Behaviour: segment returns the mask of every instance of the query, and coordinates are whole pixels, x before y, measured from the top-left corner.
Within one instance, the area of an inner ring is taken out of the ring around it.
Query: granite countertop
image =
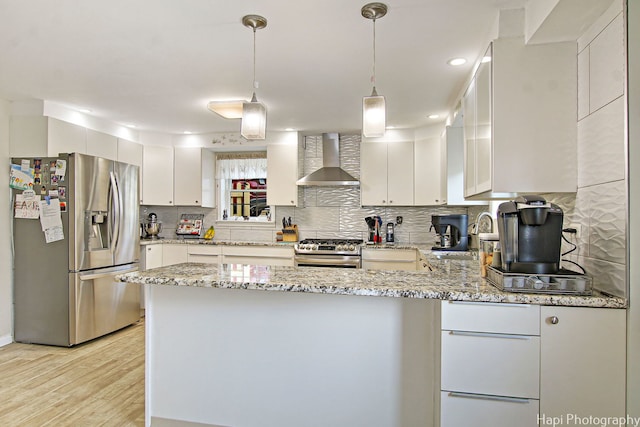
[[[414,272],[335,268],[327,275],[327,268],[315,267],[290,267],[257,265],[185,263],[117,276],[118,281],[142,284],[222,288],[349,295],[435,299],[458,301],[465,301],[594,307],[625,308],[628,301],[622,298],[606,296],[595,291],[593,296],[578,296],[512,293],[500,291],[480,277],[477,261],[465,261],[450,259],[439,259],[422,252],[423,270]]]

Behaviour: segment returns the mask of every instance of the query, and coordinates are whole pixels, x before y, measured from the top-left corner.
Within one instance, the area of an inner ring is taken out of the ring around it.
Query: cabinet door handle
[[[559,323],[559,318],[556,316],[552,316],[548,318],[547,317],[547,321],[551,324],[555,325]]]
[[[447,302],[451,304],[468,305],[477,305],[490,306],[509,307],[513,307],[526,308],[531,307],[531,304],[506,303],[477,302],[467,301],[454,301],[450,300]]]
[[[451,335],[466,336],[477,337],[500,338],[507,339],[528,340],[532,337],[525,335],[508,334],[496,333],[476,332],[462,331],[449,331],[450,336]]]
[[[482,400],[498,401],[503,402],[515,403],[526,404],[530,403],[530,399],[500,396],[486,395],[475,394],[471,393],[453,392],[449,392],[448,394],[450,397],[467,398]]]

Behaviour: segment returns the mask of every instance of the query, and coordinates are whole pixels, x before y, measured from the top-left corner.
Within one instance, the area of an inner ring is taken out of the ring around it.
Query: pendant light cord
[[[256,29],[254,26],[253,31],[253,84],[254,90],[258,88],[258,86],[256,80]]]
[[[376,78],[376,24],[376,20],[377,19],[373,18],[373,68],[372,83],[375,90]]]

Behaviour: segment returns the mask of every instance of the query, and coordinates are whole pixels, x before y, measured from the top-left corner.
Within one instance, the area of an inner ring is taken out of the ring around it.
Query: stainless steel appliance
[[[499,237],[502,250],[502,271],[507,272],[541,274],[552,274],[558,272],[560,266],[563,212],[559,206],[547,202],[543,197],[535,195],[520,196],[514,200],[500,204],[497,212]]]
[[[48,158],[30,158],[12,159],[12,164],[28,164],[35,169],[36,189],[40,197],[58,198],[61,206],[62,240],[46,242],[40,221],[36,219],[15,218],[13,226],[14,254],[14,319],[15,341],[63,346],[70,346],[90,340],[136,322],[140,317],[140,290],[138,286],[116,281],[114,275],[138,270],[139,252],[139,225],[138,166],[75,153]],[[21,190],[13,190],[14,201]],[[63,169],[55,167],[56,163],[67,165]]]
[[[296,266],[340,267],[341,268],[361,268],[361,246],[363,241],[359,239],[305,239],[294,245],[295,253],[294,261]]]
[[[395,236],[395,225],[393,222],[389,222],[388,224],[387,222],[386,235],[386,242],[390,243],[394,242]]]
[[[432,224],[429,230],[435,229],[437,236],[436,244],[431,250],[456,251],[468,251],[468,214],[448,214],[446,215],[432,215],[431,220]]]
[[[153,213],[150,213],[147,219],[142,224],[144,235],[143,237],[147,239],[158,239],[160,234],[162,230],[162,223],[157,220],[157,214]]]

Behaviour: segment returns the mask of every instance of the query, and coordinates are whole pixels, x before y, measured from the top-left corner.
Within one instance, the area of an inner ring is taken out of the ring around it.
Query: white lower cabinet
[[[284,246],[280,247],[274,246],[249,246],[224,246],[222,250],[222,262],[226,264],[248,264],[263,265],[286,266],[294,266],[294,250],[292,246]]]
[[[575,415],[580,418],[626,417],[625,401],[626,361],[626,310],[620,309],[568,307],[558,307],[544,306],[541,311],[541,379],[540,412],[546,417],[562,417],[564,425],[580,425],[577,419],[567,419]]]
[[[408,250],[400,249],[365,249],[362,250],[362,268],[372,270],[391,270],[412,271],[416,271],[417,267],[417,251],[413,249]]]
[[[143,264],[141,270],[143,271],[163,266],[163,244],[149,244],[141,246],[142,262]]]
[[[440,427],[472,426],[503,427],[538,426],[540,362],[539,305],[475,303],[443,301],[441,316],[441,378]]]
[[[539,401],[534,399],[525,399],[506,397],[441,391],[441,427],[494,427],[537,426],[537,417],[539,409]]]
[[[163,244],[163,249],[162,253],[163,265],[164,266],[188,262],[188,244]]]
[[[625,310],[618,309],[443,301],[441,307],[441,364],[440,427],[475,426],[534,426],[551,424],[555,419],[556,425],[584,425],[584,420],[590,417],[624,417],[626,413],[625,402],[625,355],[626,317]]]

